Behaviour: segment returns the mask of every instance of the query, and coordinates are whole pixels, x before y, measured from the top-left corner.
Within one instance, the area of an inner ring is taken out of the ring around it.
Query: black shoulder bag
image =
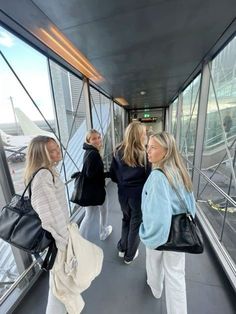
[[[188,211],[187,207],[176,188],[174,187],[177,196],[185,212],[177,215],[172,215],[170,230],[167,242],[164,244],[156,248],[156,250],[167,251],[185,252],[186,253],[198,254],[203,253],[204,249],[202,237],[201,233],[197,225],[195,220],[192,216]],[[159,170],[164,173],[162,170],[158,169]]]
[[[89,200],[91,196],[89,195],[88,194],[86,190],[86,184],[87,180],[85,172],[85,168],[84,166],[86,162],[91,154],[91,151],[86,158],[83,164],[83,167],[81,173],[80,171],[76,172],[71,175],[71,179],[75,179],[74,184],[74,189],[70,199],[70,201],[77,204],[81,206],[89,206],[91,205],[89,201]]]
[[[79,171],[74,173],[71,177],[71,179],[75,179],[74,184],[74,189],[70,199],[70,201],[79,205],[82,206],[84,197],[83,196],[84,191],[85,191],[84,187],[84,183],[85,179],[84,171],[82,169],[82,172]]]
[[[3,207],[0,213],[0,238],[12,245],[35,256],[37,260],[42,262],[41,268],[48,270],[52,268],[57,252],[55,241],[50,233],[42,228],[41,220],[31,204],[31,184],[36,174],[42,169],[47,169],[45,168],[39,168],[34,174],[25,189],[22,195],[15,194],[11,200],[10,203]],[[48,248],[47,254],[43,262],[39,253],[43,252],[43,251]],[[29,188],[29,197],[24,195]]]

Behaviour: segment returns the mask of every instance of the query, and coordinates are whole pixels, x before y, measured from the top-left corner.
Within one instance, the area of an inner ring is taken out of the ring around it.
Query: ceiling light
[[[142,90],[141,92],[140,90],[140,93],[142,96],[146,94],[146,91]]]
[[[115,101],[119,104],[123,106],[127,106],[128,104],[128,103],[124,98],[120,97],[116,98],[113,100]]]
[[[37,35],[46,45],[78,70],[88,78],[97,81],[102,81],[103,79],[102,77],[83,54],[76,48],[72,44],[67,38],[54,27],[50,27],[49,32],[42,28],[39,29]]]

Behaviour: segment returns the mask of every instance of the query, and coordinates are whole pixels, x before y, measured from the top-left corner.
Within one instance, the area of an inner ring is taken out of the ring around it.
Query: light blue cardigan
[[[177,214],[185,212],[175,192],[169,183],[166,176],[161,171],[153,170],[147,180],[143,188],[142,195],[142,207],[143,221],[140,227],[139,232],[140,238],[144,245],[151,249],[153,249],[167,242],[171,222],[172,214]],[[177,189],[182,199],[186,205],[190,213],[195,216],[196,209],[195,200],[192,192],[187,192],[185,188],[179,184]]]

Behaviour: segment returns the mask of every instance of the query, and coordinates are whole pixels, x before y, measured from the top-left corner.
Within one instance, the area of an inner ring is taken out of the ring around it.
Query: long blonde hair
[[[139,166],[144,166],[144,160],[146,152],[145,151],[145,143],[142,143],[142,134],[145,128],[145,125],[140,122],[136,121],[131,123],[127,126],[127,127],[124,134],[124,138],[121,144],[118,149],[123,151],[123,160],[127,165],[132,167]]]
[[[158,164],[153,164],[153,168],[160,168],[165,174],[170,184],[174,187],[176,180],[183,183],[187,191],[192,191],[192,184],[191,179],[185,166],[181,156],[176,145],[174,137],[170,134],[164,131],[160,133],[149,136],[157,142],[166,150],[166,154],[163,159],[158,162]]]
[[[56,173],[53,169],[54,163],[51,161],[49,153],[47,149],[47,142],[52,141],[56,142],[55,139],[47,136],[43,136],[39,135],[32,139],[27,150],[26,161],[26,166],[24,176],[25,185],[29,182],[33,175],[39,168],[44,167],[48,169],[54,174]]]

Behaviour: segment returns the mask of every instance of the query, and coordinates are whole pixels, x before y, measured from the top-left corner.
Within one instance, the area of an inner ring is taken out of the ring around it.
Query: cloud
[[[0,45],[7,46],[5,47],[9,47],[13,46],[14,42],[13,41],[13,37],[12,39],[11,35],[4,31],[1,31],[0,29]]]

